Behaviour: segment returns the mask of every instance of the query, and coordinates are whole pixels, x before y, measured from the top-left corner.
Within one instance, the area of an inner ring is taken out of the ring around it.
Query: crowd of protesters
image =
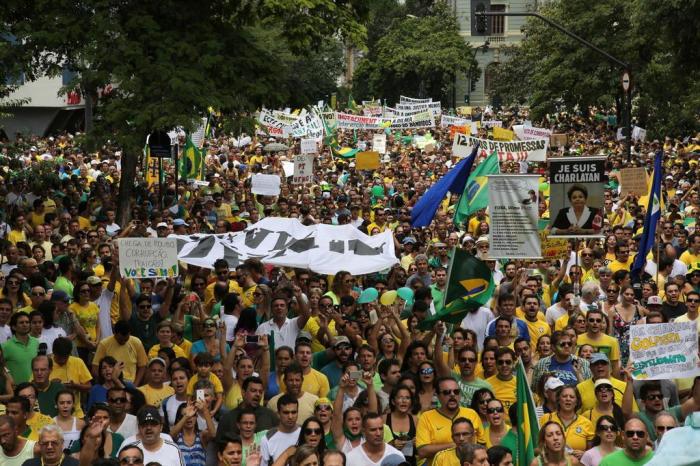
[[[569,256],[559,260],[493,261],[488,258],[489,209],[456,226],[452,220],[457,196],[445,200],[429,228],[411,228],[411,208],[454,162],[449,128],[390,132],[380,169],[358,172],[352,159],[335,158],[326,145],[315,160],[314,182],[296,185],[284,176],[283,161],[291,161],[300,141],[289,140],[290,150],[267,152],[268,137],[258,135],[243,147],[225,135],[206,139],[206,183],[177,183],[167,162],[162,191],[139,169],[127,224],[119,225],[116,215],[123,153],[107,146],[94,153],[84,152],[71,134],[42,138],[21,136],[0,146],[0,235],[3,244],[0,259],[0,465],[85,466],[92,464],[214,466],[517,465],[518,428],[515,366],[521,359],[537,404],[540,427],[535,465],[638,465],[649,461],[665,435],[700,407],[700,386],[692,379],[632,382],[629,343],[630,326],[675,321],[700,321],[700,237],[699,140],[695,137],[636,142],[630,162],[613,128],[592,114],[554,115],[538,125],[569,135],[565,147],[550,149],[549,157],[607,155],[603,238],[570,242]],[[236,232],[270,216],[298,218],[303,224],[350,224],[369,235],[391,230],[399,262],[388,271],[357,277],[341,270],[330,277],[307,270],[277,269],[250,258],[232,269],[223,258],[204,268],[181,264],[179,277],[132,280],[120,276],[117,238]],[[452,248],[462,248],[487,262],[498,285],[489,305],[468,313],[461,323],[424,329],[419,323],[442,308]],[[621,167],[645,167],[650,173],[655,151],[663,150],[662,219],[641,280],[632,280],[630,270],[644,227],[646,205],[637,197],[619,194]],[[276,197],[251,195],[251,174],[281,174],[281,194]],[[338,132],[340,145],[371,150],[372,131]],[[546,174],[546,163],[502,162],[501,172]],[[488,116],[508,127],[529,118],[516,110]],[[402,290],[393,305],[380,304],[382,294]],[[547,192],[540,192],[540,218],[548,218]],[[430,133],[432,144],[417,148],[416,138]]]

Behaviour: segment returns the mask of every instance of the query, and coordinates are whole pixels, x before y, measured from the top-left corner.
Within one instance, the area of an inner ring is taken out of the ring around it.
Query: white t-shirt
[[[460,324],[461,328],[473,330],[477,336],[477,344],[479,352],[483,347],[483,343],[489,322],[494,318],[494,315],[489,308],[481,307],[474,312],[467,313]]]
[[[235,338],[234,334],[235,328],[239,319],[237,316],[223,313],[222,316],[223,321],[226,325],[226,341],[229,342],[234,340]]]
[[[381,466],[382,463],[387,457],[395,455],[405,460],[404,455],[398,450],[389,444],[385,444],[384,453],[382,457],[376,462],[372,461],[365,452],[362,444],[354,448],[346,455],[346,464],[351,465],[376,466]]]
[[[124,420],[115,433],[119,434],[125,439],[129,439],[132,443],[136,441],[136,436],[138,432],[138,424],[136,416],[131,414],[127,413]]]
[[[173,442],[169,440],[162,440],[161,446],[158,450],[152,451],[147,450],[143,445],[141,440],[131,443],[127,443],[126,439],[119,451],[126,446],[132,444],[142,449],[144,456],[144,464],[148,464],[150,462],[157,462],[162,465],[175,466],[185,466],[184,459],[177,445]]]
[[[287,346],[291,348],[295,348],[296,339],[300,331],[298,324],[299,317],[295,317],[291,319],[287,318],[281,327],[277,326],[272,319],[262,323],[256,330],[256,335],[268,335],[272,332],[274,336],[275,347]]]
[[[141,443],[141,439],[137,439],[136,434],[125,438],[119,450],[120,451],[126,446],[132,444]],[[160,438],[165,441],[172,443],[174,443],[171,436],[166,433],[161,433]],[[144,464],[145,464],[149,461],[145,461]]]
[[[260,444],[261,461],[260,466],[270,466],[287,448],[296,444],[298,440],[301,429],[298,427],[292,433],[284,433],[274,429],[269,430],[267,434],[263,438]]]
[[[101,294],[95,302],[99,309],[98,318],[101,334],[101,338],[103,339],[113,335],[113,332],[111,318],[111,306],[115,293],[106,289],[103,289]]]
[[[2,325],[4,326],[0,326],[0,343],[3,343],[10,339],[12,336],[11,330],[9,325]]]
[[[546,320],[549,325],[553,327],[558,319],[568,312],[558,304],[560,303],[556,303],[546,309]]]
[[[53,343],[58,337],[67,337],[65,330],[62,328],[54,326],[54,327],[48,329],[44,328],[39,338],[39,343],[46,343],[47,347],[47,354],[52,354]]]

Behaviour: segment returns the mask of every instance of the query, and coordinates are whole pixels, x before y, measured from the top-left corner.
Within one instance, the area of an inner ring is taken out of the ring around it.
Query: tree
[[[428,15],[421,17],[410,17],[396,18],[388,28],[385,34],[368,51],[367,58],[360,62],[353,78],[353,89],[356,98],[368,98],[380,95],[390,101],[397,100],[401,94],[445,98],[458,73],[465,73],[474,61],[470,46],[459,35],[459,29],[455,18],[443,2],[436,2]]]
[[[67,65],[79,73],[83,93],[97,97],[97,90],[109,83],[115,84],[113,92],[100,98],[99,105],[95,106],[95,128],[90,136],[96,140],[110,138],[123,148],[122,171],[119,193],[119,220],[124,223],[128,219],[137,165],[146,135],[155,129],[168,129],[182,124],[192,130],[210,105],[227,113],[241,113],[253,110],[264,103],[275,105],[289,98],[289,88],[280,85],[277,51],[284,50],[302,56],[313,52],[329,37],[337,35],[362,43],[365,31],[361,22],[367,10],[362,0],[246,0],[233,2],[226,0],[168,0],[164,2],[92,0],[61,2],[50,0],[8,0],[0,16],[0,28],[18,38],[14,49],[17,57],[32,57],[21,63],[32,78],[46,74],[54,74]],[[272,28],[276,31],[274,48],[261,31]]]
[[[555,0],[540,7],[539,12],[630,65],[633,83],[634,117],[637,124],[647,128],[654,137],[679,131],[686,132],[698,127],[699,54],[696,45],[699,38],[698,30],[685,19],[700,15],[700,2],[690,2],[657,0],[650,1],[603,0],[596,2],[581,2],[574,0]],[[612,108],[618,110],[618,121],[622,122],[623,94],[620,78],[623,71],[619,66],[536,18],[530,18],[525,28],[525,39],[519,47],[503,49],[504,61],[495,73],[492,95],[499,95],[504,103],[530,104],[533,118],[538,119],[562,106],[569,109],[597,107]]]

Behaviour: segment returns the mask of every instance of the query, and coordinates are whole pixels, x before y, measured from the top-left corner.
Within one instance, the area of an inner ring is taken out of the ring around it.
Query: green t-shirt
[[[511,430],[509,430],[505,436],[501,440],[500,445],[507,448],[511,451],[512,455],[513,465],[516,466],[521,466],[518,464],[517,451],[517,441],[518,437],[516,433]]]
[[[45,391],[38,390],[38,400],[40,411],[41,413],[51,417],[57,416],[58,412],[56,405],[56,396],[58,392],[65,389],[65,386],[61,383],[52,381]]]
[[[658,439],[657,438],[655,427],[653,420],[647,413],[645,410],[641,410],[638,414],[640,419],[643,421],[647,428],[651,441],[654,442]],[[674,417],[679,424],[682,422],[682,413],[681,406],[677,405],[665,410]]]
[[[461,405],[464,407],[471,407],[471,402],[474,394],[478,389],[487,388],[493,392],[493,388],[490,383],[482,379],[478,378],[471,382],[464,381],[459,373],[453,371],[452,376],[456,379],[461,391]]]
[[[605,456],[598,466],[640,466],[645,464],[649,462],[652,458],[654,454],[654,451],[649,451],[647,455],[638,460],[634,460],[630,458],[626,455],[624,450],[620,450]]]

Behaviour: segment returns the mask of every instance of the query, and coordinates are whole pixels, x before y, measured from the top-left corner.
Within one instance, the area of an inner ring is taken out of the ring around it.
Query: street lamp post
[[[490,16],[501,16],[524,17],[530,16],[538,18],[558,30],[607,58],[610,61],[619,66],[623,69],[622,84],[625,92],[626,108],[626,128],[627,126],[626,137],[627,161],[631,163],[631,105],[632,107],[631,90],[630,65],[612,55],[548,18],[534,12],[524,12],[520,13],[508,12],[475,12],[477,19],[481,16],[485,17]]]
[[[469,105],[471,105],[471,90],[474,83],[479,80],[475,76],[476,72],[478,69],[478,63],[476,63],[476,57],[479,49],[483,49],[484,54],[488,51],[490,43],[487,39],[484,44],[474,47],[472,58],[472,65],[468,73],[468,85],[467,89],[469,98]]]

